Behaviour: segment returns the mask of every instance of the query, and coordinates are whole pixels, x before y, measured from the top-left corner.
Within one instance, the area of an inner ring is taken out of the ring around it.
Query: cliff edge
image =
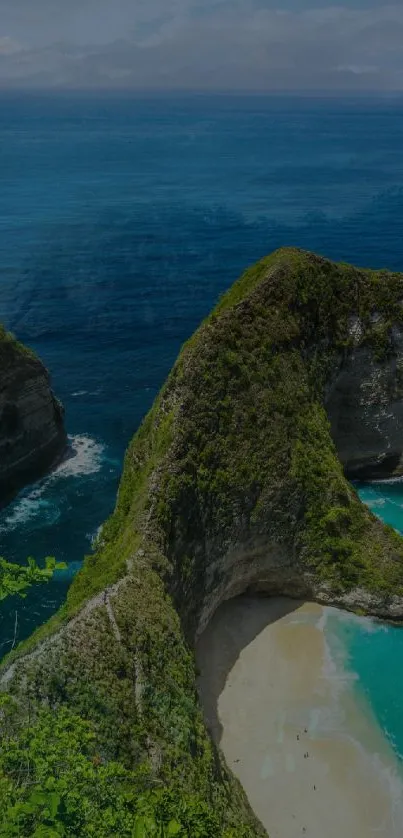
[[[102,766],[118,763],[123,771],[148,770],[149,781],[172,794],[177,806],[190,795],[208,807],[212,831],[177,831],[181,835],[248,836],[265,834],[248,807],[247,800],[206,733],[195,690],[194,641],[221,602],[245,591],[312,599],[388,618],[403,620],[403,539],[375,518],[360,501],[348,478],[357,474],[396,474],[402,472],[403,430],[403,274],[362,270],[287,248],[270,255],[244,274],[184,347],[162,391],[129,447],[115,512],[104,527],[96,548],[71,586],[65,606],[2,666],[1,686],[18,702],[18,731],[25,716],[40,725],[45,706],[57,717],[68,712],[92,726],[97,758]],[[101,818],[97,835],[111,835]],[[90,835],[86,825],[73,834]],[[132,835],[121,826],[119,835]],[[22,786],[15,796],[28,794]]]
[[[51,390],[48,372],[38,358],[0,326],[0,504],[6,502],[23,486],[45,473],[63,452],[67,441],[63,423],[63,409]]]

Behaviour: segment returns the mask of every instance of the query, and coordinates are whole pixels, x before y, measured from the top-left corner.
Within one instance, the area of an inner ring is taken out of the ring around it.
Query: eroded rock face
[[[0,337],[0,504],[8,501],[19,488],[44,474],[62,454],[66,446],[66,435],[63,422],[63,409],[51,390],[49,374],[39,359],[15,341],[2,333]]]
[[[326,405],[333,436],[341,462],[350,477],[386,477],[403,472],[403,334],[396,326],[391,333],[390,356],[378,362],[369,346],[357,346],[344,363],[331,388]]]
[[[221,602],[245,592],[313,599],[389,619],[403,620],[403,540],[362,505],[345,473],[398,469],[402,450],[403,275],[364,271],[292,249],[273,254],[244,274],[185,346],[164,387],[129,448],[115,512],[102,531],[95,550],[73,582],[63,611],[1,670],[0,687],[18,698],[18,712],[29,719],[45,705],[56,713],[65,704],[96,723],[97,748],[105,761],[116,759],[133,766],[145,759],[160,783],[173,780],[179,789],[200,790],[223,815],[218,837],[263,834],[201,726],[191,648]],[[46,407],[52,429],[52,399]],[[27,394],[21,403],[31,404]]]

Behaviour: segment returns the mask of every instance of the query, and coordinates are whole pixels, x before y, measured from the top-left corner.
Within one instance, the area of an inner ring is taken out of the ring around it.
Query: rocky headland
[[[62,455],[66,447],[67,439],[63,421],[63,408],[52,392],[48,372],[35,354],[20,343],[0,326],[0,504],[7,502],[20,488],[44,474]]]
[[[388,619],[403,619],[403,539],[364,508],[348,478],[360,474],[400,474],[403,449],[403,274],[361,270],[289,248],[271,255],[245,273],[186,344],[158,398],[129,447],[115,512],[105,525],[96,548],[72,584],[65,606],[2,665],[1,687],[17,704],[18,740],[26,718],[40,726],[44,711],[50,707],[54,718],[84,719],[93,729],[94,753],[102,766],[120,764],[123,774],[143,767],[151,783],[173,795],[179,812],[181,800],[197,800],[213,826],[199,835],[229,836],[262,836],[266,833],[254,816],[242,790],[207,733],[197,698],[193,645],[222,602],[243,593],[262,593],[335,604]],[[56,749],[53,737],[45,747]],[[91,835],[83,828],[77,835]]]

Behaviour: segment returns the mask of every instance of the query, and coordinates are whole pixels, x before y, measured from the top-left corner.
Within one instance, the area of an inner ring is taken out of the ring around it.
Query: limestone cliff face
[[[231,289],[185,347],[160,394],[128,450],[116,510],[103,529],[97,548],[73,583],[64,609],[3,667],[2,687],[17,696],[22,716],[49,702],[55,713],[65,704],[96,723],[97,746],[105,761],[118,759],[134,767],[144,759],[159,782],[201,794],[221,816],[221,838],[265,834],[250,812],[241,791],[203,731],[196,695],[192,645],[222,601],[246,591],[311,598],[388,618],[403,619],[403,539],[379,522],[361,502],[344,474],[376,469],[380,463],[388,473],[398,470],[402,449],[403,275],[359,270],[292,249],[275,253],[251,269]]]
[[[61,455],[66,445],[66,435],[63,424],[63,409],[51,390],[48,372],[38,358],[1,329],[0,334],[0,503],[8,500],[21,487],[44,473]]]
[[[333,381],[326,402],[326,406],[332,428],[332,434],[341,461],[350,476],[382,478],[402,473],[403,439],[403,333],[400,327],[395,326],[390,331],[387,357],[378,360],[369,346],[359,346],[359,337],[363,330],[362,324],[356,323],[351,331],[357,343]]]

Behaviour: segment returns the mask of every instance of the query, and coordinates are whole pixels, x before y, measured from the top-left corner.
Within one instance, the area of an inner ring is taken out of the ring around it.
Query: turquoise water
[[[359,486],[359,495],[362,501],[368,505],[372,512],[401,533],[403,533],[403,482],[400,478],[380,483],[373,483]]]
[[[356,674],[355,689],[367,699],[378,722],[393,747],[401,765],[403,774],[403,629],[393,627],[373,620],[360,618],[332,610],[326,624],[326,632],[330,646],[337,656],[337,645],[340,653],[339,665]],[[379,484],[360,485],[358,489],[361,499],[384,521],[403,533],[403,480],[396,480]]]

